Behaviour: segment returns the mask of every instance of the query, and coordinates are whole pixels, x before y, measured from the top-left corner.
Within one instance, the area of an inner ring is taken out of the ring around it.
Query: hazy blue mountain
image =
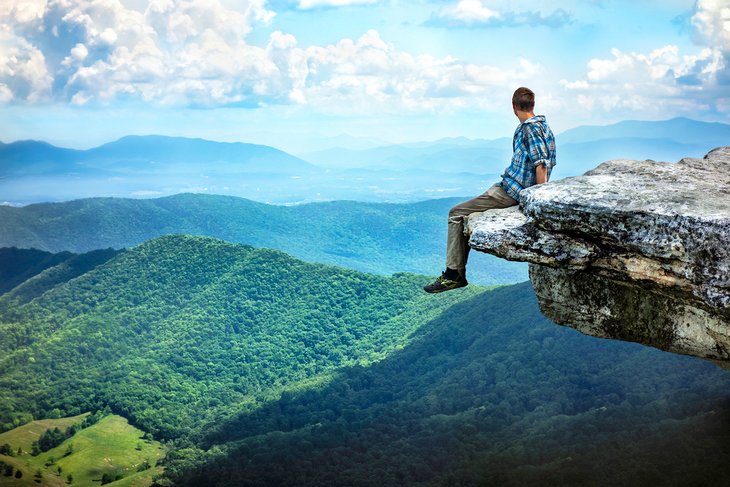
[[[559,134],[559,138],[562,143],[582,143],[605,139],[634,139],[638,138],[651,140],[662,139],[688,144],[696,144],[715,147],[730,144],[730,125],[721,123],[704,122],[681,117],[663,121],[624,121],[605,126],[583,126],[568,130]]]
[[[172,194],[189,191],[229,194],[245,194],[258,199],[289,202],[298,200],[312,192],[306,189],[292,196],[290,190],[299,186],[298,177],[317,178],[321,170],[302,160],[275,148],[253,144],[212,142],[200,139],[154,136],[130,136],[95,148],[81,151],[59,148],[42,142],[26,141],[3,145],[0,149],[0,203],[26,204],[43,201],[55,201],[97,196],[115,196],[140,197]]]
[[[343,136],[330,140],[335,146],[323,151],[305,153],[304,160],[270,147],[251,144],[210,142],[205,140],[154,136],[132,136],[86,151],[74,151],[36,142],[20,142],[0,146],[0,201],[18,205],[47,201],[60,201],[97,196],[116,197],[140,197],[163,196],[187,192],[233,195],[270,203],[287,204],[341,199],[380,202],[409,202],[442,197],[469,197],[484,192],[502,173],[511,156],[511,126],[504,131],[509,136],[493,140],[475,140],[459,137],[434,141],[370,147],[378,141],[353,139]],[[730,125],[681,119],[657,122],[628,121],[603,127],[580,127],[556,135],[558,164],[553,177],[558,178],[580,174],[609,159],[622,158],[676,161],[685,156],[701,157],[713,147],[730,144]]]
[[[131,170],[145,170],[151,172],[163,172],[178,169],[182,166],[193,165],[197,168],[217,172],[253,172],[294,174],[311,172],[316,170],[311,164],[275,148],[253,144],[215,142],[199,139],[157,136],[128,136],[89,150],[74,150],[56,147],[43,142],[33,141],[24,141],[0,145],[0,175],[12,171],[39,174],[52,163],[55,171],[82,171],[91,172],[95,169],[124,172]]]
[[[652,160],[667,162],[676,162],[684,157],[692,157],[701,158],[716,145],[709,144],[679,142],[669,139],[657,139],[630,137],[603,139],[584,142],[565,143],[561,142],[558,146],[558,163],[553,173],[553,177],[557,178],[578,175],[596,167],[603,162],[614,159]],[[726,143],[730,145],[730,138]]]
[[[553,177],[571,176],[583,173],[608,160],[619,159],[651,160],[669,162],[675,162],[684,157],[692,157],[701,158],[712,149],[719,146],[730,145],[730,124],[701,122],[685,118],[677,118],[669,120],[654,122],[626,121],[606,126],[585,126],[569,130],[556,136],[558,147],[558,163]]]
[[[314,167],[302,160],[275,148],[253,144],[214,142],[201,139],[155,136],[129,136],[84,152],[83,159],[86,163],[101,167],[113,164],[115,168],[120,164],[137,162],[148,163],[150,168],[161,165],[180,165],[192,164],[210,171],[224,173],[251,172],[297,174],[317,171]]]
[[[363,271],[387,274],[404,271],[432,275],[442,271],[445,252],[446,216],[455,199],[430,200],[411,204],[391,204],[344,201],[305,204],[289,207],[263,204],[240,198],[223,196],[182,194],[170,197],[154,199],[131,199],[97,198],[50,204],[46,203],[19,207],[0,207],[0,247],[24,247],[56,252],[64,251],[85,252],[93,249],[129,247],[161,235],[180,233],[209,236],[260,247],[280,249],[306,261],[336,264]],[[487,284],[518,282],[527,279],[526,264],[509,262],[474,251],[470,269],[470,280]]]
[[[8,144],[0,143],[0,178],[6,178],[12,175],[42,175],[76,171],[82,169],[75,164],[82,155],[81,151],[56,147],[45,142],[27,140],[14,142]]]
[[[334,169],[363,168],[409,172],[418,171],[430,171],[438,173],[449,173],[460,172],[476,174],[498,173],[503,170],[511,155],[511,140],[505,138],[492,141],[453,138],[436,141],[393,145],[361,150],[350,150],[337,148],[302,155],[308,160],[318,165]]]

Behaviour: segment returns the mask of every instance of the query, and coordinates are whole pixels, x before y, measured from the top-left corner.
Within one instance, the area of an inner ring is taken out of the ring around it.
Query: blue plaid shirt
[[[553,167],[556,163],[556,152],[554,136],[544,116],[539,115],[522,122],[516,129],[513,139],[513,156],[509,166],[502,175],[501,187],[514,199],[519,201],[519,194],[521,190],[536,184],[536,167],[543,164],[547,170],[548,179]]]

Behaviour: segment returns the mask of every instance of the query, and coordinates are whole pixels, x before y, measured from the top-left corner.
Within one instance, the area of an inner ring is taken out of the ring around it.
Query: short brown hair
[[[524,87],[519,87],[514,93],[512,99],[512,103],[515,108],[521,111],[527,112],[531,112],[534,108],[534,104],[535,96],[533,91],[528,88]]]

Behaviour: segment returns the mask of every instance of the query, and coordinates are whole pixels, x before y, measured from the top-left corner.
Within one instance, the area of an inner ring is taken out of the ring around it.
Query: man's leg
[[[435,293],[466,286],[466,266],[469,252],[468,239],[464,232],[464,226],[465,218],[472,213],[481,212],[491,209],[502,208],[517,205],[517,201],[512,198],[498,185],[494,185],[483,194],[450,209],[448,220],[446,271],[433,283],[423,288],[428,292]]]
[[[457,270],[464,276],[470,248],[468,244],[469,239],[465,232],[465,220],[467,216],[473,213],[494,209],[510,207],[519,203],[508,195],[501,186],[494,185],[481,195],[451,208],[448,219],[448,225],[446,263],[446,268]]]

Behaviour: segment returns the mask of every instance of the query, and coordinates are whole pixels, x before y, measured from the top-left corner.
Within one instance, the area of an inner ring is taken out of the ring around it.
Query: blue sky
[[[518,86],[529,86],[537,92],[536,112],[545,114],[556,132],[585,124],[600,125],[627,119],[660,120],[682,116],[703,120],[730,122],[730,0],[556,0],[552,2],[472,0],[405,1],[401,0],[151,0],[5,0],[0,7],[0,140],[39,139],[70,147],[89,147],[129,134],[161,134],[201,137],[214,140],[266,143],[295,152],[315,148],[319,140],[342,133],[397,142],[453,137],[494,138],[511,135],[516,121],[510,109],[510,95]]]

